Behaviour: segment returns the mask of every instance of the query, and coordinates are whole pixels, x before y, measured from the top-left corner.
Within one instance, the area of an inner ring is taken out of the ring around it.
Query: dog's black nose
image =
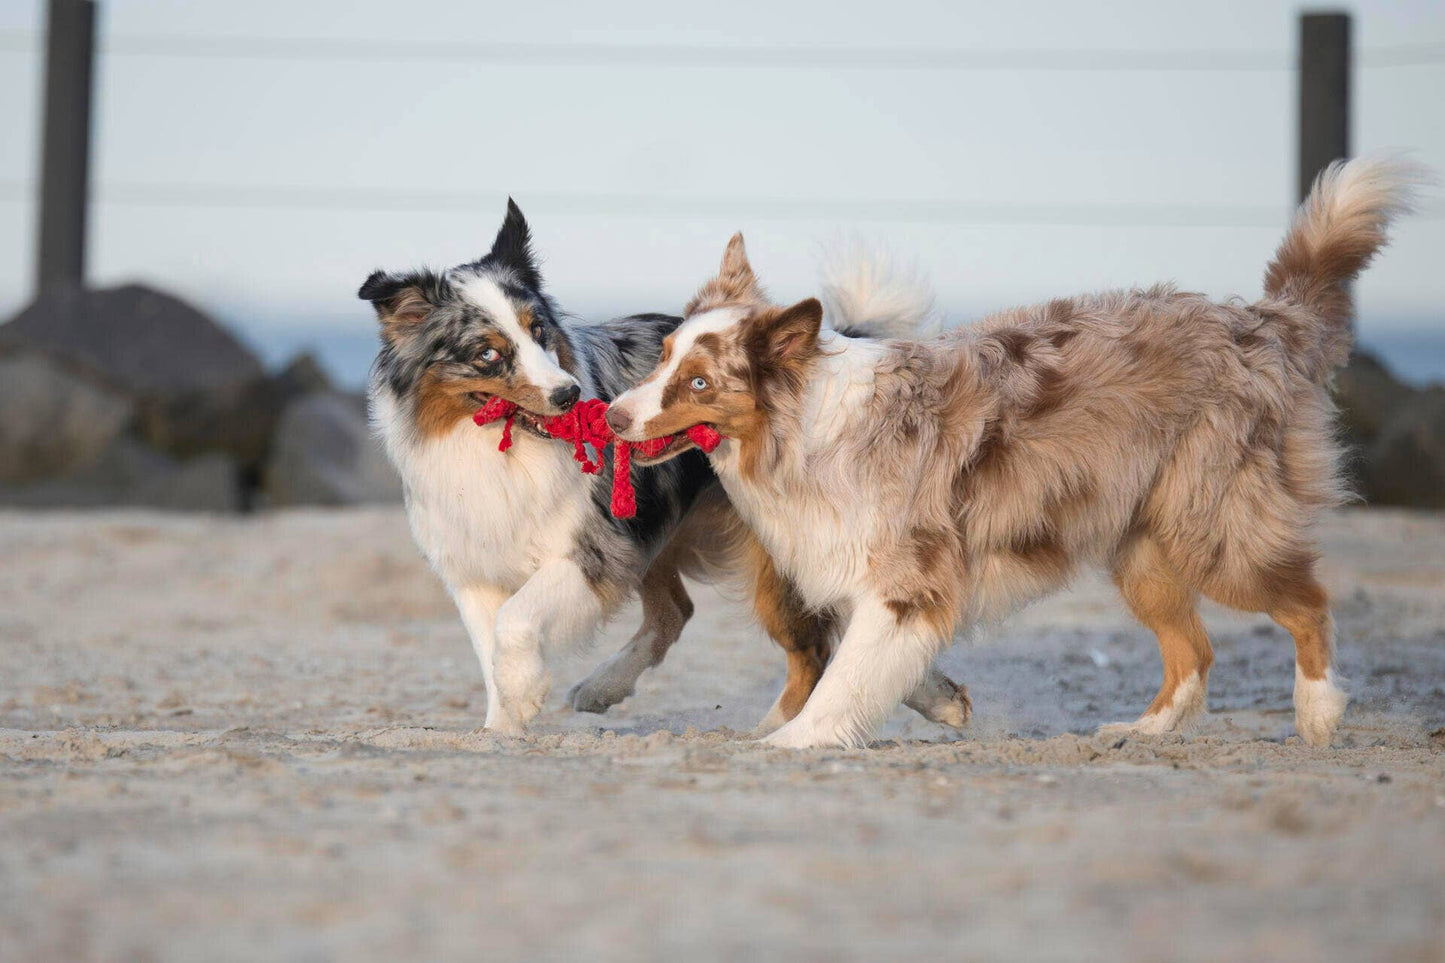
[[[606,412],[606,421],[615,433],[622,434],[628,431],[632,426],[632,418],[625,410],[612,407]]]
[[[553,406],[565,412],[569,410],[576,404],[580,397],[580,386],[574,383],[564,388],[557,389],[552,392],[549,400]]]

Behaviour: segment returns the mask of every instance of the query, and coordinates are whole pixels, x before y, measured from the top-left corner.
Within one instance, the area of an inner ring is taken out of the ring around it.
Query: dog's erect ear
[[[525,285],[536,291],[540,291],[542,282],[535,256],[532,250],[530,230],[524,215],[513,199],[509,197],[506,217],[496,237],[489,256],[494,262],[513,271]]]
[[[742,234],[737,232],[730,240],[716,276],[705,281],[684,308],[684,318],[725,304],[765,301],[765,295],[754,274],[747,257]]]
[[[757,281],[748,259],[742,233],[738,232],[733,235],[728,244],[720,265],[718,277],[725,282],[728,289],[736,294],[737,299],[753,296],[757,291]]]
[[[420,324],[436,306],[443,280],[427,272],[414,272],[400,276],[379,270],[369,276],[358,291],[359,298],[372,302],[385,331],[397,332]]]
[[[772,361],[782,364],[795,364],[805,360],[815,354],[824,311],[818,298],[809,298],[782,310],[772,317],[761,320],[764,350]]]

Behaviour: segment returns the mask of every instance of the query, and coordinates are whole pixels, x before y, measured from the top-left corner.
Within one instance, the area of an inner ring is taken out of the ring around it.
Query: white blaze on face
[[[493,280],[486,278],[470,278],[459,284],[459,291],[464,298],[483,310],[494,325],[511,340],[515,347],[514,363],[520,375],[539,389],[544,396],[548,396],[555,390],[568,387],[577,381],[558,365],[555,353],[544,349],[533,340],[529,332],[523,329],[511,301]]]
[[[677,328],[673,336],[672,351],[666,364],[658,369],[643,383],[619,396],[616,403],[624,406],[636,426],[634,434],[662,413],[662,398],[664,390],[686,358],[700,336],[710,333],[721,333],[734,327],[745,315],[741,308],[719,308],[696,316],[686,321]]]

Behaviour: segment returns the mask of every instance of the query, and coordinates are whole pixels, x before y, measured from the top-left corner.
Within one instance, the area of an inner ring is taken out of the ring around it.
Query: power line
[[[1445,42],[1435,42],[1366,49],[1360,51],[1356,58],[1356,66],[1377,67],[1423,66],[1445,63]]]
[[[199,35],[121,35],[104,38],[99,47],[104,54],[169,58],[384,62],[462,63],[474,66],[497,65],[534,68],[589,67],[887,70],[1035,71],[1264,72],[1293,70],[1297,59],[1293,52],[1234,50],[1029,50],[977,50],[941,47],[825,46],[792,45],[527,43],[444,41],[439,42],[320,38],[229,37]],[[1395,67],[1445,63],[1445,42],[1400,45],[1360,50],[1356,64],[1365,67]],[[0,52],[35,51],[40,39],[38,31],[0,31]]]
[[[852,199],[633,193],[584,191],[530,191],[521,196],[526,209],[584,216],[765,221],[796,220],[984,225],[1018,225],[1095,227],[1282,228],[1294,210],[1291,205],[1206,205],[1093,202],[978,202],[952,199],[886,198]],[[98,203],[137,207],[332,211],[358,213],[464,214],[495,214],[496,197],[465,191],[281,186],[123,184],[99,184],[94,200]],[[0,182],[0,201],[19,202],[30,198],[33,188],[23,181]],[[1414,218],[1434,221],[1445,219],[1445,204],[1429,202],[1422,204]]]
[[[1292,210],[1286,205],[1245,205],[1225,206],[1095,203],[995,203],[937,199],[836,199],[538,191],[521,196],[527,209],[588,216],[747,220],[840,220],[870,222],[1106,227],[1129,226],[1281,228]],[[495,197],[471,192],[397,190],[360,188],[262,187],[191,185],[100,184],[95,199],[98,203],[148,207],[331,211],[429,214],[494,213]],[[0,183],[0,199],[22,200],[30,189],[22,182]]]

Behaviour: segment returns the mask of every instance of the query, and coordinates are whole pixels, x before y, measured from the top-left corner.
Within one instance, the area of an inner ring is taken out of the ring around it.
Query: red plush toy
[[[615,442],[615,459],[611,511],[616,518],[626,519],[636,515],[635,492],[630,479],[630,455],[633,447],[649,456],[659,453],[672,441],[672,435],[633,444],[616,438],[604,418],[609,404],[599,399],[589,399],[578,403],[564,415],[547,418],[540,425],[553,438],[574,443],[574,455],[584,473],[599,474],[604,466],[603,448]],[[499,449],[505,453],[512,445],[511,429],[519,406],[498,396],[494,396],[472,416],[475,423],[480,426],[505,418]],[[685,433],[705,453],[711,453],[723,438],[716,430],[706,425],[695,425]],[[590,444],[596,450],[596,462],[589,458],[585,448]]]

